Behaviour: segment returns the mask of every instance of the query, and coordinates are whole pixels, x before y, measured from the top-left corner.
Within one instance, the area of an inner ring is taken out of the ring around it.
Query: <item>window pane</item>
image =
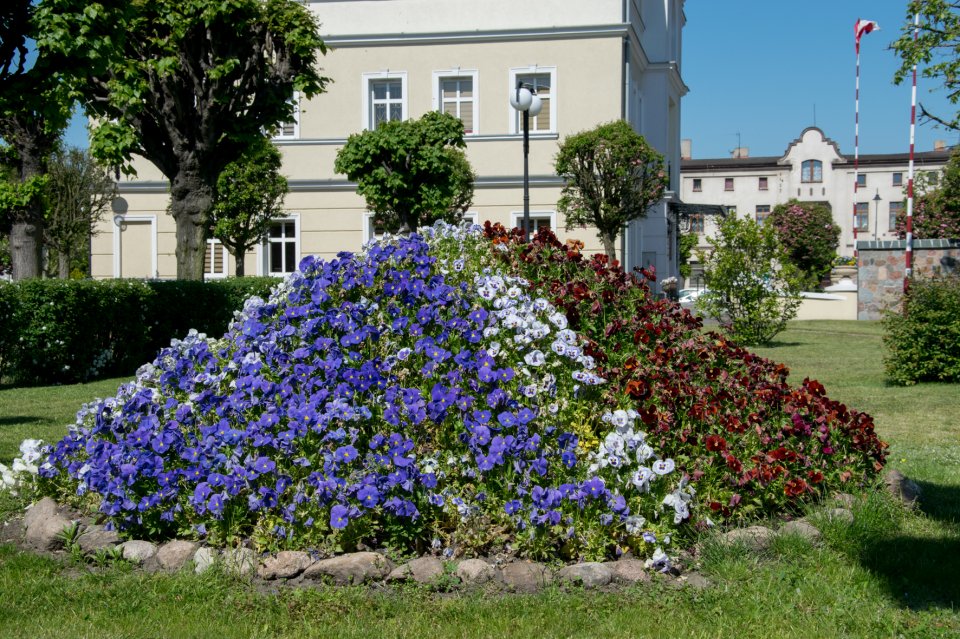
[[[387,95],[387,89],[388,85],[384,82],[372,82],[371,84],[373,92],[373,98],[376,100],[382,100],[386,99]]]
[[[397,121],[402,120],[402,104],[390,103],[390,120],[394,120]]]
[[[282,254],[283,244],[280,242],[272,242],[270,245],[270,273],[282,273],[282,262],[283,252]]]
[[[869,209],[869,203],[856,203],[855,224],[856,231],[868,231]]]
[[[903,212],[903,202],[889,202],[889,231],[895,231],[897,226],[898,218]]]
[[[541,95],[542,107],[541,112],[530,122],[530,129],[534,131],[551,131],[550,110],[550,99]]]
[[[902,186],[902,180],[903,176],[902,172],[896,172],[892,174],[892,186]]]
[[[270,237],[275,237],[273,238],[281,237],[283,232],[282,224],[273,224],[270,228]]]
[[[470,133],[474,131],[473,122],[473,102],[462,102],[460,105],[460,111],[459,115],[464,127],[465,133]]]
[[[389,94],[389,98],[393,100],[397,100],[402,99],[402,82],[399,80],[390,80],[387,84]]]
[[[374,106],[373,128],[375,128],[387,120],[387,109],[386,105],[382,104],[378,104]]]
[[[284,245],[285,251],[284,272],[291,272],[295,269],[296,261],[296,246],[294,241],[287,241]]]

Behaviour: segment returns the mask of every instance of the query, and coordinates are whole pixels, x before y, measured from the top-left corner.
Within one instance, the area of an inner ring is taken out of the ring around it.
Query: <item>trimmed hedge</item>
[[[884,340],[887,350],[884,362],[888,381],[898,385],[908,385],[926,381],[945,382],[960,382],[960,277],[953,276],[911,281],[909,293],[905,298],[903,313],[890,313],[884,318],[885,331]]]
[[[231,279],[211,282],[119,280],[31,280],[15,283],[0,283],[0,379],[20,385],[84,382],[103,377],[132,375],[143,362],[152,360],[160,349],[169,345],[172,338],[181,338],[192,328],[211,335],[223,335],[234,314],[251,294],[266,297],[278,280],[264,277]]]

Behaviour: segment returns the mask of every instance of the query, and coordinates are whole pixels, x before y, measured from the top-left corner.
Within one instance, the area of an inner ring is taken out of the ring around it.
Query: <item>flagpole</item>
[[[915,62],[912,71],[911,114],[911,120],[909,142],[908,196],[907,203],[906,232],[905,269],[904,275],[903,290],[905,296],[909,290],[909,282],[912,277],[913,257],[913,216],[914,194],[914,160],[915,138],[917,81],[917,63]],[[913,42],[917,43],[919,27],[919,13],[915,13]]]
[[[859,266],[857,243],[857,207],[858,185],[859,181],[858,177],[859,135],[859,95],[860,73],[860,41],[859,32],[856,32],[856,70],[855,93],[855,144],[854,167],[854,183],[852,211],[852,227],[853,235],[854,257],[857,261]],[[860,22],[858,18],[857,25],[858,27]]]

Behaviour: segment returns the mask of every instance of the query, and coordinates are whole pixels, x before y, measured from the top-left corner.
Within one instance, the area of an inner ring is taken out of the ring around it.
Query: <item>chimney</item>
[[[692,139],[682,139],[680,149],[681,156],[681,160],[687,160],[692,159]]]
[[[749,158],[749,147],[737,147],[731,152],[733,158],[738,159]]]
[[[942,151],[946,149],[946,142],[943,140],[934,140],[933,147],[934,151]]]

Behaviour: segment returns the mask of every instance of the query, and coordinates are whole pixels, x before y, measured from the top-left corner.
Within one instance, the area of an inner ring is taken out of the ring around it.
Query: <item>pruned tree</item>
[[[609,260],[616,259],[616,238],[625,226],[631,221],[645,216],[650,206],[660,201],[668,182],[662,155],[647,143],[625,120],[600,125],[593,129],[567,137],[562,144],[556,160],[556,172],[567,181],[557,206],[565,214],[567,230],[585,224],[595,226]]]
[[[950,104],[957,104],[960,99],[960,32],[960,2],[947,0],[911,0],[906,6],[906,15],[901,35],[891,46],[902,61],[901,67],[894,74],[894,83],[899,84],[912,75],[913,65],[922,66],[922,76],[937,81],[945,91]],[[960,129],[960,112],[935,114],[927,110],[921,101],[919,105],[921,117],[954,130]],[[918,38],[914,39],[914,23],[916,15],[920,16]]]
[[[8,79],[22,74],[26,71],[28,50],[27,45],[27,35],[32,14],[33,0],[5,0],[0,10],[0,92],[6,91],[5,84]]]
[[[786,203],[775,206],[766,223],[772,225],[776,232],[779,241],[786,251],[787,258],[806,276],[808,286],[818,286],[823,277],[829,273],[836,255],[841,229],[834,221],[829,203],[823,202],[803,202],[793,199]]]
[[[210,222],[210,234],[221,242],[235,259],[235,276],[244,277],[244,255],[266,237],[272,220],[283,213],[283,200],[288,188],[287,180],[280,174],[282,162],[281,154],[269,139],[261,138],[260,142],[250,147],[243,155],[226,166],[218,179]]]
[[[458,222],[472,203],[474,174],[462,149],[465,145],[463,123],[447,113],[429,112],[417,120],[384,122],[377,129],[351,135],[336,157],[335,170],[358,183],[358,193],[362,195],[378,223],[391,232],[408,232],[442,219],[449,222]]]
[[[57,257],[56,271],[58,278],[65,279],[70,276],[71,265],[75,258],[87,250],[90,237],[95,234],[98,222],[116,195],[116,185],[108,170],[94,160],[87,150],[77,148],[57,149],[50,159],[45,193],[46,215],[44,231],[44,243]]]
[[[92,131],[91,150],[97,158],[132,175],[131,157],[139,155],[154,163],[170,182],[170,212],[177,225],[177,278],[202,280],[205,240],[217,180],[224,167],[279,124],[294,117],[293,93],[308,98],[323,91],[328,79],[318,72],[317,57],[326,51],[317,22],[307,6],[296,0],[105,0],[93,6],[86,0],[44,0],[39,15],[43,25],[41,45],[62,53],[75,62],[75,87],[90,115],[99,121]]]

